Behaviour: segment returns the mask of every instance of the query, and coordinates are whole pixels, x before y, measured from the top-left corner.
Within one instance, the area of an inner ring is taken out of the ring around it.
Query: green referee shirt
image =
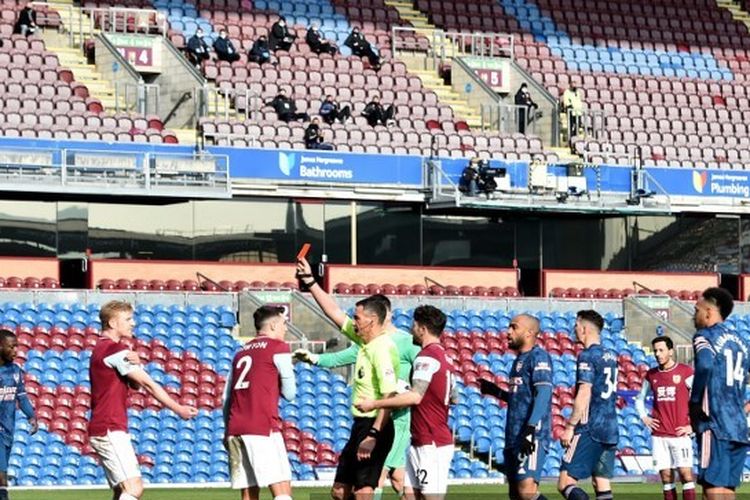
[[[340,330],[351,340],[359,346],[355,362],[353,381],[352,401],[351,412],[356,417],[374,417],[378,414],[376,410],[369,412],[361,412],[354,407],[354,402],[364,399],[381,399],[386,395],[398,390],[399,352],[390,334],[382,334],[366,344],[362,340],[355,332],[353,321],[348,318]]]
[[[362,340],[356,335],[352,319],[348,317],[341,330],[348,338],[353,339],[353,344],[349,347],[340,351],[321,354],[316,365],[325,368],[334,368],[355,364]],[[400,328],[388,333],[395,344],[399,355],[399,363],[398,378],[407,386],[410,382],[412,366],[420,350],[419,346],[414,345],[412,335]],[[410,413],[408,407],[392,411],[392,420],[397,421],[409,418]]]

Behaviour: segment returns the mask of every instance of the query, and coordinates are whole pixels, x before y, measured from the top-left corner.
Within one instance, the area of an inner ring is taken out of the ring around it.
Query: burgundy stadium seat
[[[111,290],[116,288],[116,285],[114,281],[110,279],[103,279],[99,281],[98,286],[99,289],[107,290]]]

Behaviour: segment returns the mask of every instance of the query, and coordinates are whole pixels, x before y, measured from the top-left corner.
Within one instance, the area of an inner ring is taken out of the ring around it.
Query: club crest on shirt
[[[16,372],[13,376],[14,381],[17,385],[20,381],[20,373]]]
[[[364,368],[362,367],[360,367],[357,374],[358,378],[362,379],[363,377],[364,379]]]
[[[679,384],[681,381],[681,376],[678,374],[672,376],[672,380],[674,384]]]

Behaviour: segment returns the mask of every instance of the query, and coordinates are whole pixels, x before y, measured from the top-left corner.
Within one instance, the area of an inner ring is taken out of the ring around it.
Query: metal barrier
[[[606,116],[603,110],[584,110],[578,113],[568,108],[561,114],[562,122],[561,128],[565,137],[565,142],[569,144],[576,137],[584,136],[589,138],[598,139],[602,138],[605,127],[605,122]]]
[[[45,12],[51,9],[59,14],[61,23],[59,28],[60,32],[67,34],[69,46],[83,48],[86,40],[91,39],[100,32],[111,33],[154,35],[166,36],[168,31],[167,17],[153,9],[143,9],[119,7],[78,7],[73,5],[51,4],[44,2],[32,2],[31,6],[44,7],[42,11],[37,14],[39,24],[44,25],[43,21],[47,20]]]
[[[252,118],[253,114],[261,109],[263,102],[261,97],[247,89],[243,91],[238,91],[234,89],[222,89],[214,87],[204,86],[195,88],[193,98],[196,107],[195,114],[196,118],[211,117],[221,118],[227,120],[232,118],[248,120]]]
[[[124,83],[115,81],[115,112],[136,112],[143,115],[159,115],[160,103],[160,86],[156,84],[152,84],[140,83],[136,84],[130,83]]]
[[[260,137],[246,134],[216,133],[206,133],[205,131],[201,131],[202,145],[225,146],[250,147],[261,148]]]
[[[537,135],[537,125],[538,109],[528,106],[500,103],[495,104],[485,104],[480,107],[481,121],[481,126],[483,130],[490,130],[497,131],[501,133],[524,133],[533,135]]]
[[[411,27],[396,26],[392,27],[392,48],[394,57],[397,57],[399,52],[424,53],[429,57],[442,61],[455,57],[468,56],[492,58],[513,58],[514,38],[511,34],[449,32],[439,29],[424,29]]]

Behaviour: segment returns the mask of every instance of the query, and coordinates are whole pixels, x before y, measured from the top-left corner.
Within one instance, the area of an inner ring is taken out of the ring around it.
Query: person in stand
[[[281,16],[272,26],[269,38],[269,47],[271,51],[275,52],[279,50],[289,51],[297,35],[290,31],[287,25],[285,17]]]
[[[249,61],[261,64],[272,62],[272,56],[269,47],[268,41],[265,35],[261,35],[253,44],[248,54]]]
[[[366,119],[369,125],[374,127],[380,124],[386,126],[392,124],[395,114],[395,109],[393,105],[389,105],[388,108],[384,108],[380,102],[380,98],[377,95],[373,97],[371,102],[367,104],[362,114]]]
[[[581,92],[575,82],[571,82],[569,88],[563,93],[562,104],[562,110],[567,116],[569,136],[569,140],[571,140],[584,130],[580,130],[583,124],[583,97]]]
[[[351,118],[351,111],[350,106],[347,105],[341,108],[338,103],[334,100],[332,95],[326,95],[325,99],[320,106],[319,113],[325,123],[329,125],[333,125],[337,119],[342,123],[344,123]]]
[[[14,28],[14,34],[20,34],[27,37],[32,35],[36,32],[37,26],[37,17],[35,12],[30,4],[26,4],[20,12]]]
[[[193,36],[188,40],[187,47],[188,58],[194,66],[199,67],[202,63],[210,58],[210,50],[208,45],[204,39],[204,33],[202,29],[198,28]]]
[[[517,106],[518,122],[518,132],[525,135],[526,128],[537,116],[538,105],[533,100],[531,96],[526,83],[522,83],[519,89],[515,95],[515,105]]]
[[[231,63],[239,60],[241,56],[237,52],[232,42],[228,39],[226,29],[220,29],[219,36],[214,43],[213,47],[216,52],[218,61],[226,61]]]
[[[296,120],[309,121],[311,117],[306,113],[297,112],[295,103],[291,98],[286,95],[286,91],[284,89],[280,89],[278,95],[271,101],[266,104],[271,106],[277,114],[279,119],[285,122],[295,121]]]
[[[306,34],[306,41],[312,52],[316,54],[329,53],[330,55],[334,55],[338,52],[338,48],[331,42],[325,39],[322,33],[318,28],[316,24],[312,24]]]
[[[334,148],[332,144],[324,142],[324,140],[320,126],[320,121],[318,117],[314,117],[311,122],[305,130],[304,139],[305,145],[307,149],[316,150],[333,150]]]
[[[355,26],[350,34],[345,41],[344,45],[350,48],[353,55],[360,57],[366,57],[373,69],[378,70],[381,66],[381,60],[379,55],[374,50],[371,44],[366,39],[363,34],[359,30],[359,28]]]

